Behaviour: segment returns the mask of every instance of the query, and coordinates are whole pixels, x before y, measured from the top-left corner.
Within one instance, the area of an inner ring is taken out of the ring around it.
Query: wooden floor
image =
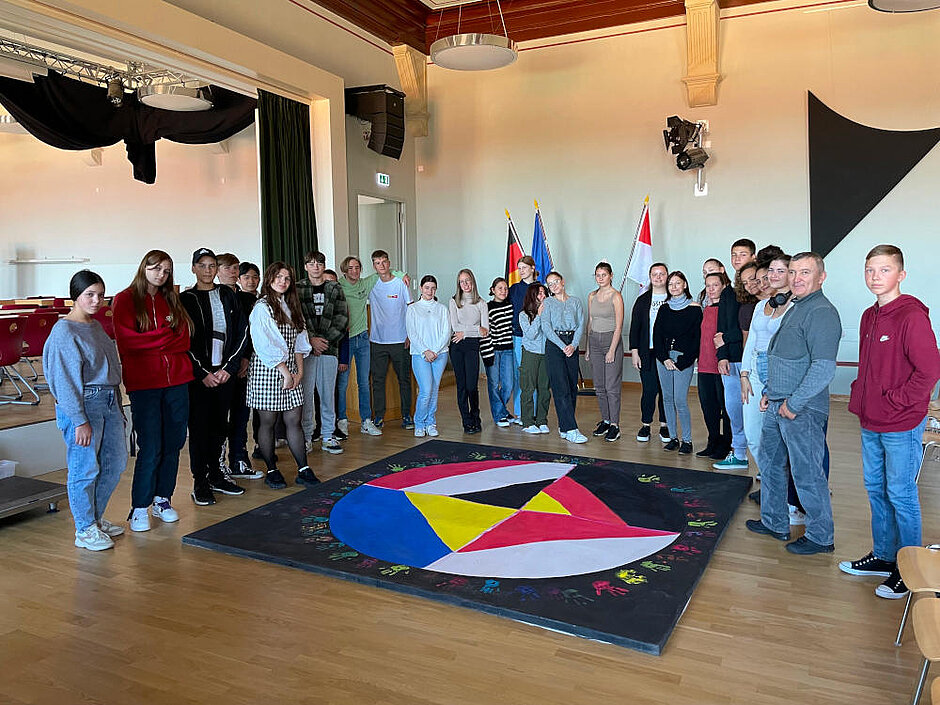
[[[191,486],[184,455],[176,499],[182,521],[118,538],[116,549],[96,554],[73,546],[70,512],[47,515],[40,511],[0,521],[0,704],[72,705],[76,703],[172,705],[272,703],[441,704],[702,704],[903,703],[909,701],[920,660],[911,633],[901,649],[892,644],[903,603],[874,597],[875,582],[840,574],[839,559],[856,558],[870,550],[869,511],[861,480],[858,427],[843,403],[833,402],[830,432],[837,551],[834,556],[796,557],[784,551],[782,543],[746,532],[744,520],[758,516],[756,506],[746,501],[733,520],[687,610],[660,658],[552,632],[497,617],[295,570],[181,545],[180,536],[284,495],[252,480],[244,497],[222,497],[214,507],[196,508],[187,497]],[[623,413],[624,439],[612,444],[594,439],[573,451],[584,455],[709,469],[705,460],[663,453],[660,443],[635,443],[638,394],[628,387]],[[352,433],[343,455],[311,454],[312,466],[327,479],[415,444],[412,433],[390,428],[381,439]],[[533,437],[486,423],[477,443],[573,452],[557,434]],[[938,466],[932,462],[921,483],[926,540],[937,539]],[[463,440],[451,387],[442,393],[439,421],[443,439]],[[107,517],[122,521],[128,511],[131,473],[128,469],[112,501]],[[596,401],[590,397],[579,400],[581,429],[588,432],[597,420]],[[696,448],[705,432],[697,418]],[[65,482],[62,470],[44,477]],[[281,466],[292,480],[291,462]]]

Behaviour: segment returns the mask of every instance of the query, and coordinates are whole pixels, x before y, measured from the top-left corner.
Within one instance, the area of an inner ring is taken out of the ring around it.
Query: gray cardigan
[[[779,329],[770,342],[768,349],[768,378],[764,393],[770,401],[785,401],[792,412],[799,413],[807,409],[827,414],[829,410],[829,385],[835,375],[837,355],[842,332],[840,317],[836,309],[820,290],[801,298],[794,298],[790,309],[783,318]]]

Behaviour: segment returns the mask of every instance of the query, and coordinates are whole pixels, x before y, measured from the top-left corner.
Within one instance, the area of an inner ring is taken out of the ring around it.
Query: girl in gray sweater
[[[56,424],[63,434],[67,449],[69,506],[75,523],[75,546],[94,551],[109,549],[114,545],[112,537],[122,534],[124,529],[109,522],[103,515],[108,502],[127,464],[128,455],[120,389],[121,369],[116,346],[93,317],[104,303],[105,286],[101,276],[87,269],[73,275],[70,284],[70,295],[74,302],[72,311],[54,325],[43,351],[43,371],[56,403]]]

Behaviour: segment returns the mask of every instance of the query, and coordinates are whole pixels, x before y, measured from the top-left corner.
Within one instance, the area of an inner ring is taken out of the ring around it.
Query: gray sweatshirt
[[[97,321],[84,324],[61,318],[53,327],[43,349],[43,372],[57,405],[69,418],[74,425],[78,426],[87,422],[84,406],[84,387],[89,386],[118,386],[121,382],[121,367],[116,346]]]
[[[577,350],[585,325],[585,320],[583,306],[580,299],[569,294],[564,302],[554,297],[549,297],[544,300],[543,312],[541,316],[541,327],[546,336],[546,340],[556,345],[559,349],[564,349],[565,344],[555,332],[562,330],[570,330],[575,332],[571,343]]]
[[[820,290],[801,298],[794,298],[790,309],[784,316],[777,332],[771,340],[768,349],[768,378],[764,393],[770,401],[786,401],[789,409],[796,414],[808,409],[829,415],[829,385],[835,375],[837,355],[842,332],[840,317],[836,309]]]

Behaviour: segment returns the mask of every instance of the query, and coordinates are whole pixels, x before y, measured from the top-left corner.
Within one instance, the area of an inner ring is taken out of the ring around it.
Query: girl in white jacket
[[[410,346],[413,371],[418,384],[418,392],[414,420],[416,437],[438,436],[435,416],[437,407],[439,386],[446,365],[448,345],[451,337],[451,329],[448,318],[448,308],[436,300],[437,281],[433,275],[425,275],[420,282],[421,298],[409,306],[406,313],[406,325]]]

